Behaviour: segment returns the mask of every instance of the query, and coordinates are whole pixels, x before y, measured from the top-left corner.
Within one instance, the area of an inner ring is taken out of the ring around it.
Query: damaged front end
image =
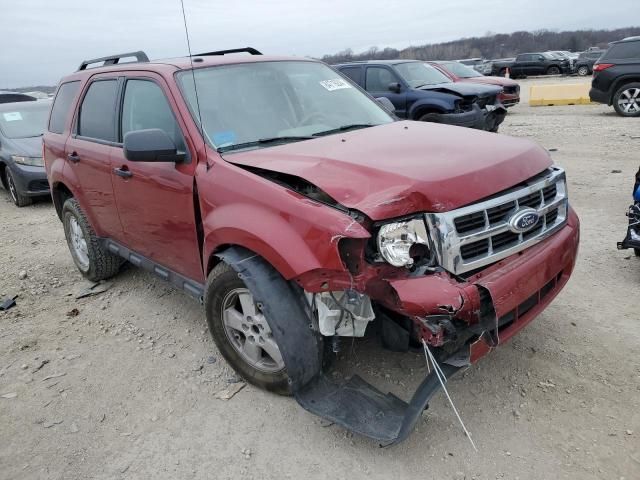
[[[372,222],[364,216],[357,221],[371,233],[370,238],[351,238],[342,233],[336,244],[344,269],[310,270],[287,281],[269,269],[265,261],[247,252],[233,248],[220,254],[240,275],[263,306],[283,356],[295,398],[307,410],[386,445],[401,441],[409,435],[433,395],[442,386],[434,372],[428,375],[408,402],[380,391],[357,376],[342,384],[325,375],[319,365],[327,342],[337,351],[340,337],[362,337],[371,321],[377,321],[384,346],[395,351],[407,351],[412,348],[429,348],[446,377],[471,364],[519,331],[544,309],[567,282],[574,266],[578,246],[579,226],[577,217],[568,204],[564,171],[554,167],[488,200],[447,212],[416,215],[384,222]]]

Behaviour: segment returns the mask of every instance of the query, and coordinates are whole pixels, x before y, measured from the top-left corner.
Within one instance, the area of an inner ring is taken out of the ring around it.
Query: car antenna
[[[200,106],[194,69],[192,51],[191,51],[189,34],[184,5],[184,0],[180,0],[185,31],[188,50],[191,69],[192,78],[194,86],[194,91],[199,124],[203,141],[203,148],[206,157],[206,145],[204,125],[203,124]],[[209,161],[205,162],[207,170],[209,170]]]

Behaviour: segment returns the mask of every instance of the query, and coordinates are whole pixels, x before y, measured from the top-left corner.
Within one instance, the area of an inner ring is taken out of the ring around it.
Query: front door
[[[395,108],[395,114],[401,118],[406,118],[407,111],[406,100],[406,89],[402,85],[401,81],[390,68],[383,66],[367,66],[365,76],[365,88],[374,98],[385,97],[389,99],[393,104]],[[400,92],[390,90],[389,86],[393,83],[401,84]]]
[[[112,177],[118,210],[125,235],[127,247],[161,265],[198,282],[204,281],[200,252],[196,228],[196,215],[194,203],[194,175],[197,158],[188,152],[183,131],[174,114],[175,103],[162,78],[149,72],[143,77],[127,77],[124,83],[120,120],[118,124],[118,137],[121,142],[129,131],[157,128],[164,130],[173,140],[178,150],[187,153],[187,160],[178,164],[171,162],[132,162],[124,158],[123,148],[113,151],[111,157]]]

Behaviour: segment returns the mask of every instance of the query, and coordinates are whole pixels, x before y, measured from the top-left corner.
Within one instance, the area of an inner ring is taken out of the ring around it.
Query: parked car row
[[[512,79],[529,75],[542,75],[575,74],[582,76],[590,75],[592,71],[592,65],[605,51],[598,49],[590,49],[584,52],[554,51],[521,53],[517,57],[488,60],[480,58],[457,60],[456,61],[471,67],[478,72],[484,75],[505,76],[508,71]]]

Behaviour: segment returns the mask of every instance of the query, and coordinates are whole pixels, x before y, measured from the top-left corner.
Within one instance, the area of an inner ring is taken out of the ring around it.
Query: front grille
[[[488,105],[494,105],[496,102],[496,97],[495,95],[493,96],[480,97],[476,100],[480,108],[483,109]]]
[[[444,268],[455,274],[461,274],[488,265],[537,243],[553,233],[566,223],[568,204],[565,175],[562,169],[554,167],[509,190],[484,201],[452,211],[438,214],[427,214],[426,218],[440,263]],[[536,211],[540,219],[528,230],[523,233],[509,223],[514,214],[526,208]]]

